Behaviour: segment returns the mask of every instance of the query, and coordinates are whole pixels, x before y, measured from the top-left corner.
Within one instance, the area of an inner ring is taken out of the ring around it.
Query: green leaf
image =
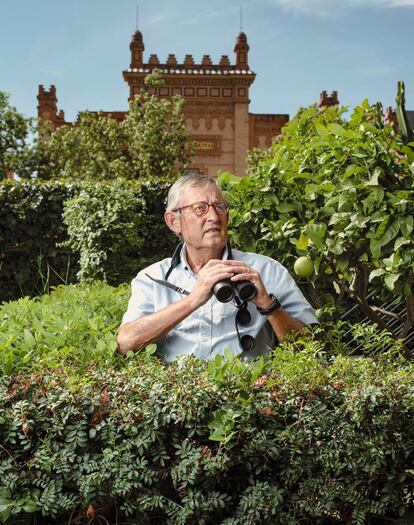
[[[327,126],[328,130],[334,134],[338,136],[342,136],[346,135],[346,130],[340,125],[336,123],[329,123]]]
[[[209,435],[209,439],[213,441],[217,441],[220,442],[224,440],[225,436],[226,435],[222,432],[217,431]]]
[[[35,345],[36,341],[34,337],[30,331],[26,329],[24,331],[24,340],[25,344],[28,348],[32,348]]]
[[[323,223],[318,224],[309,224],[304,228],[304,233],[313,243],[318,249],[322,247],[324,243],[325,238],[327,229],[327,225]]]
[[[413,230],[414,226],[414,220],[413,216],[409,215],[410,216],[400,217],[399,219],[400,229],[402,234],[405,238],[409,238]]]
[[[401,275],[399,274],[388,274],[384,279],[384,281],[389,290],[393,291],[395,286],[396,281],[397,282]]]
[[[296,248],[301,251],[306,251],[308,248],[308,239],[306,235],[302,232],[301,233],[299,237],[296,242]]]
[[[400,227],[398,219],[394,220],[392,224],[389,227],[388,225],[391,219],[390,216],[386,216],[382,221],[375,233],[370,242],[370,249],[372,254],[374,258],[378,258],[381,254],[381,247],[386,245],[398,234]]]
[[[157,350],[157,345],[154,343],[150,343],[145,347],[145,351],[146,355],[150,356],[155,354]]]
[[[276,206],[276,210],[280,213],[287,213],[291,211],[294,211],[298,208],[294,205],[289,203],[282,203]]]
[[[315,128],[317,132],[320,136],[325,137],[328,135],[329,135],[329,130],[323,125],[319,123],[318,122],[315,126]]]
[[[380,239],[381,245],[382,246],[384,246],[390,242],[395,238],[399,231],[400,227],[398,219],[396,219],[386,230]]]
[[[23,506],[23,510],[28,513],[35,513],[38,508],[36,501],[32,500],[28,500]]]
[[[370,282],[375,278],[380,276],[386,273],[386,270],[383,268],[379,268],[370,272],[369,277],[369,282]]]
[[[9,508],[5,508],[2,512],[0,509],[0,520],[2,523],[6,523],[11,515],[12,512],[11,507],[7,507]]]
[[[0,513],[4,512],[4,510],[13,505],[13,501],[8,499],[0,499]]]

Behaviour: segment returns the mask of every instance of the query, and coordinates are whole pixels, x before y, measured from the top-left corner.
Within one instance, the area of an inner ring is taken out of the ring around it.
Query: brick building
[[[234,49],[235,56],[233,64],[227,55],[223,55],[218,63],[214,64],[209,55],[204,55],[200,63],[196,63],[192,55],[186,55],[183,62],[179,63],[174,55],[170,53],[165,62],[160,62],[156,54],[151,54],[147,62],[144,62],[144,41],[140,31],[136,31],[132,36],[130,47],[131,60],[129,68],[123,71],[123,77],[129,87],[129,98],[133,97],[143,88],[161,97],[168,97],[179,94],[186,100],[184,111],[187,130],[195,142],[195,149],[192,161],[191,170],[214,176],[218,170],[227,170],[242,176],[245,171],[247,151],[255,147],[267,148],[289,119],[289,115],[261,114],[249,113],[249,89],[255,78],[255,73],[250,70],[248,61],[249,47],[245,33],[241,32],[237,37]],[[64,113],[57,108],[56,88],[52,85],[49,90],[39,85],[38,100],[38,118],[49,121],[53,130],[66,123]],[[158,88],[147,88],[144,83],[144,77],[155,69],[160,69],[166,86]],[[106,113],[120,120],[124,117],[125,112],[111,111]]]

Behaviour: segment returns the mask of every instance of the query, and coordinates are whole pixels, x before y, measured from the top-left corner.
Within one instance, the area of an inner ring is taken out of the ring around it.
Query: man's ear
[[[168,211],[164,213],[164,218],[167,225],[175,234],[180,235],[181,233],[181,223],[180,219],[177,215],[177,214],[173,212]]]

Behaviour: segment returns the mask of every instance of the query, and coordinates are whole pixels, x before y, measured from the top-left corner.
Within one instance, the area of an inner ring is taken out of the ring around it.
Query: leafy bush
[[[111,183],[85,183],[77,196],[66,202],[63,218],[68,227],[69,241],[65,244],[80,253],[78,278],[82,281],[92,281],[97,278],[106,279],[111,285],[130,280],[137,271],[137,260],[139,256],[141,266],[170,255],[176,242],[173,235],[165,224],[163,217],[166,193],[171,184],[171,180],[142,182],[138,185],[119,180]]]
[[[2,478],[1,507],[3,520],[12,513],[37,512],[48,524],[64,522],[71,515],[85,516],[87,510],[114,522],[114,508],[131,523],[176,524],[271,524],[363,523],[382,517],[412,519],[413,451],[412,434],[414,430],[412,366],[405,364],[399,369],[389,364],[338,357],[329,366],[316,360],[311,351],[312,343],[302,341],[301,345],[285,345],[266,359],[245,365],[236,360],[217,360],[209,364],[190,360],[182,365],[165,366],[145,355],[130,358],[122,369],[90,370],[80,377],[69,376],[63,370],[3,378],[0,390],[1,426],[0,470]]]
[[[414,226],[414,150],[398,136],[392,126],[384,124],[380,106],[372,107],[365,101],[355,108],[349,120],[342,119],[343,108],[329,108],[322,112],[313,107],[303,110],[286,125],[281,136],[267,154],[256,155],[250,168],[250,177],[239,180],[224,174],[221,179],[232,207],[230,218],[233,241],[242,247],[277,258],[291,270],[298,255],[309,255],[313,260],[315,271],[307,291],[316,306],[327,301],[340,302],[345,298],[354,300],[366,315],[380,326],[388,328],[368,300],[368,295],[374,290],[381,300],[391,294],[406,301],[407,322],[401,335],[407,335],[414,320],[414,297],[413,292],[414,258],[413,230]]]
[[[113,366],[114,362],[115,342],[115,335],[126,307],[130,292],[129,286],[122,286],[116,289],[102,283],[89,286],[70,285],[58,287],[48,294],[30,299],[26,297],[0,306],[0,374],[11,374],[26,370],[40,370],[46,367],[64,367],[68,374],[71,369],[77,374],[91,365]]]
[[[413,363],[400,358],[400,346],[395,344],[386,354],[380,348],[392,339],[359,329],[359,343],[365,339],[372,355],[361,358],[347,357],[342,326],[322,326],[287,342],[257,361],[244,363],[230,355],[207,363],[191,359],[166,366],[153,357],[154,344],[141,353],[122,358],[114,353],[116,326],[125,307],[129,289],[96,284],[89,287],[74,286],[60,287],[49,296],[2,305],[0,341],[3,371],[10,374],[0,377],[0,519],[4,520],[36,514],[36,524],[99,523],[163,524],[178,525],[201,523],[215,525],[380,523],[380,517],[409,525],[413,521],[414,402]]]
[[[77,271],[82,278],[104,278],[114,284],[130,280],[140,268],[153,261],[170,255],[176,242],[163,220],[164,201],[172,179],[158,179],[150,181],[101,183],[57,181],[40,183],[35,181],[11,182],[0,183],[0,301],[48,291],[51,286],[75,281]],[[65,216],[68,226],[63,223],[63,209],[67,210]]]
[[[66,249],[57,246],[67,238],[66,227],[62,224],[63,203],[79,191],[79,184],[65,182],[41,184],[33,181],[18,182],[4,181],[0,183],[0,300],[8,300],[35,293],[44,293],[52,286],[73,281],[77,270],[77,256]]]

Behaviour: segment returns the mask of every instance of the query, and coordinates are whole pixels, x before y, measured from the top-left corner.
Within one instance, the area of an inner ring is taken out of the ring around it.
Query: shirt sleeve
[[[144,272],[139,272],[137,276],[131,281],[131,296],[129,300],[128,306],[122,320],[122,324],[134,321],[144,316],[154,312],[154,295],[153,284]]]

